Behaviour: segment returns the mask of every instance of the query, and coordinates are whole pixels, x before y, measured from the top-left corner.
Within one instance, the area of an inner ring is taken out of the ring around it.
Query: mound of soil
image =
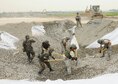
[[[78,57],[79,59],[77,69],[72,69],[72,73],[71,75],[67,75],[67,73],[65,69],[65,65],[63,61],[53,62],[51,62],[52,68],[56,71],[52,72],[48,72],[50,71],[46,68],[46,69],[42,75],[38,75],[38,70],[39,72],[40,67],[37,56],[41,51],[41,45],[42,41],[46,40],[50,40],[49,41],[51,45],[55,50],[56,53],[60,53],[61,49],[60,42],[62,38],[66,36],[70,36],[69,33],[68,31],[67,33],[67,29],[71,28],[76,24],[73,22],[68,20],[58,21],[48,22],[38,23],[34,22],[30,23],[25,23],[25,22],[14,24],[8,24],[0,26],[0,30],[3,31],[5,31],[15,36],[21,40],[15,45],[18,45],[19,53],[15,55],[12,54],[17,50],[8,50],[0,49],[0,79],[9,79],[18,80],[22,79],[39,80],[45,80],[49,79],[53,80],[60,79],[66,80],[79,79],[91,78],[96,76],[99,75],[109,73],[113,73],[118,71],[118,61],[117,46],[113,46],[113,53],[110,61],[107,61],[106,58],[100,58],[101,54],[99,54],[97,49],[85,49],[85,47],[97,39],[108,33],[112,31],[117,27],[118,27],[118,22],[110,21],[112,20],[108,20],[102,19],[104,20],[95,20],[91,21],[87,24],[83,25],[83,28],[76,28],[76,35],[78,42],[80,45],[80,49],[78,52]],[[27,61],[27,57],[25,53],[22,52],[22,43],[24,39],[25,35],[30,34],[28,35],[32,35],[31,28],[31,27],[37,25],[41,25],[39,24],[43,24],[47,33],[46,34],[45,36],[39,37],[32,37],[32,39],[36,40],[36,43],[33,44],[34,49],[36,53],[36,57],[34,58],[33,63],[29,64]],[[63,57],[56,55],[58,54],[54,54],[55,58],[61,58]]]

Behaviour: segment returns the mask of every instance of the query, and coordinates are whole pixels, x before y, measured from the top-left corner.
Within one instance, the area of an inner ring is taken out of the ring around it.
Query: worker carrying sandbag
[[[97,41],[100,45],[100,51],[99,52],[104,54],[100,57],[102,58],[103,56],[104,58],[106,53],[108,56],[107,57],[107,61],[111,60],[110,59],[111,53],[111,41],[108,39],[100,39]]]
[[[66,50],[65,53],[65,58],[64,63],[65,61],[66,69],[68,74],[71,74],[71,68],[73,68],[73,66],[77,65],[75,63],[77,62],[74,62],[78,60],[77,59],[75,52],[76,54],[76,48],[77,50],[76,44],[75,46],[74,44],[70,46],[70,50]]]

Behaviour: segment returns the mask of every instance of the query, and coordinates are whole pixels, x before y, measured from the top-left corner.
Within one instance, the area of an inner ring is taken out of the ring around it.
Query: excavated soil
[[[39,23],[33,22],[29,23],[21,22],[23,23],[12,24],[8,24],[0,26],[0,31],[5,31],[15,36],[21,40],[17,43],[16,42],[17,47],[18,45],[19,53],[15,55],[12,54],[17,51],[15,50],[8,50],[0,49],[0,79],[10,79],[17,80],[26,79],[35,80],[39,80],[43,81],[49,79],[54,80],[59,79],[68,80],[77,79],[81,79],[92,78],[96,76],[108,73],[113,73],[118,72],[118,56],[117,52],[118,48],[117,45],[113,46],[113,53],[110,61],[107,61],[106,58],[100,58],[101,54],[99,52],[98,54],[98,49],[85,49],[85,47],[97,39],[108,33],[112,31],[117,27],[118,27],[118,22],[117,22],[110,20],[102,19],[104,20],[96,20],[90,21],[86,24],[83,25],[83,28],[78,27],[77,29],[76,27],[76,37],[78,42],[80,46],[80,50],[78,52],[78,57],[79,59],[77,69],[72,69],[72,73],[71,75],[67,75],[67,73],[65,69],[65,65],[63,61],[51,62],[52,67],[55,71],[50,73],[47,67],[43,74],[39,75],[38,74],[40,67],[37,56],[41,51],[41,42],[45,40],[49,40],[51,45],[55,50],[56,53],[60,53],[61,52],[61,48],[60,43],[61,39],[66,36],[70,36],[69,31],[68,33],[67,29],[72,28],[75,24],[75,23],[69,20],[56,21]],[[47,33],[46,34],[45,36],[39,37],[35,37],[37,38],[32,37],[36,42],[33,46],[36,53],[36,55],[33,61],[34,62],[30,64],[28,63],[26,54],[22,52],[22,43],[26,34],[32,35],[31,34],[31,27],[37,25],[41,25],[39,24],[43,24]],[[56,54],[54,54],[55,58],[62,58],[62,57]]]

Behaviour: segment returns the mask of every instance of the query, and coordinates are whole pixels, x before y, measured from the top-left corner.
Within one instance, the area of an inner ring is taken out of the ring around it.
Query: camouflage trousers
[[[76,26],[79,27],[79,25],[82,27],[81,21],[76,21]]]
[[[26,51],[26,55],[27,53],[29,63],[31,63],[33,59],[35,56],[35,52],[33,51]]]
[[[39,61],[41,68],[39,72],[40,75],[45,69],[45,65],[49,68],[50,72],[52,69],[50,63],[47,61],[43,61],[39,60]]]
[[[112,52],[112,50],[113,49],[109,48],[105,50],[104,49],[102,57],[106,57],[106,58],[109,62]]]

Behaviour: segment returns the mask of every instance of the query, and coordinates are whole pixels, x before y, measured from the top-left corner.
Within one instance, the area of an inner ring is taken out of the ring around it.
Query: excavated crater
[[[101,59],[100,56],[102,54],[98,54],[98,49],[85,49],[85,47],[97,39],[110,32],[111,31],[112,31],[118,26],[116,22],[109,20],[105,20],[103,19],[102,21],[98,20],[91,21],[87,24],[85,24],[84,23],[83,28],[76,28],[76,32],[75,34],[78,42],[80,46],[80,48],[78,52],[78,56],[79,60],[78,63],[78,67],[75,71],[75,69],[72,69],[72,73],[71,75],[67,75],[67,73],[65,69],[65,65],[63,61],[51,62],[52,67],[55,71],[51,73],[49,71],[46,67],[46,69],[42,75],[38,75],[38,70],[39,72],[40,67],[37,56],[38,56],[39,53],[41,53],[41,43],[45,40],[49,40],[50,43],[52,48],[54,48],[56,53],[60,53],[61,51],[61,47],[60,43],[62,38],[66,36],[70,36],[69,32],[67,30],[75,26],[75,23],[69,20],[55,21],[49,22],[35,23],[37,22],[25,23],[25,22],[14,24],[8,24],[0,26],[0,31],[5,31],[20,39],[21,40],[17,43],[16,44],[19,50],[19,53],[15,55],[12,54],[18,50],[10,50],[0,49],[0,79],[8,79],[19,80],[23,79],[38,80],[44,81],[48,79],[54,80],[61,79],[66,80],[79,79],[83,79],[92,78],[96,76],[108,73],[114,73],[118,71],[118,62],[117,45],[113,46],[113,54],[110,61],[106,61],[106,59],[105,58]],[[32,64],[30,64],[28,63],[26,54],[23,52],[22,51],[22,43],[24,39],[25,35],[29,34],[31,36],[32,34],[31,30],[32,26],[36,26],[34,25],[43,25],[46,32],[47,33],[43,36],[38,37],[30,37],[35,40],[36,40],[36,43],[33,44],[34,50],[36,53],[36,55],[34,59]],[[60,55],[54,54],[54,57],[57,58],[62,58]],[[114,69],[113,70],[109,68],[111,67]]]

